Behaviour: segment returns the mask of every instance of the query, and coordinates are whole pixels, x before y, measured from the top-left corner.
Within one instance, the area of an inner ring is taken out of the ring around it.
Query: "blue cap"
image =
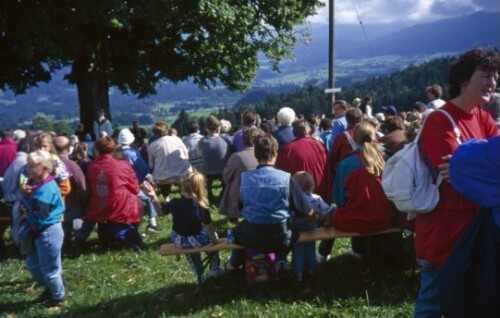
[[[393,115],[397,115],[397,110],[395,106],[389,105],[391,106],[383,106],[381,107],[385,112],[390,113]]]

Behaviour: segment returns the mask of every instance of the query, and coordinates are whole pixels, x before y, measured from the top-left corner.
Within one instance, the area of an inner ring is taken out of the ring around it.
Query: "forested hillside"
[[[341,93],[336,95],[336,99],[344,99],[350,102],[356,97],[362,98],[366,95],[371,95],[374,99],[375,111],[380,111],[380,106],[387,105],[394,105],[399,110],[409,110],[416,101],[426,102],[425,86],[437,83],[444,87],[445,94],[444,98],[447,99],[447,77],[449,66],[456,58],[452,57],[442,57],[417,66],[412,65],[401,71],[396,72],[389,75],[373,77],[364,82],[355,84],[351,87],[344,87]],[[220,111],[218,115],[225,118],[239,118],[239,114],[244,110],[249,109],[256,110],[262,118],[271,118],[283,106],[293,107],[297,113],[307,116],[314,114],[321,114],[330,115],[331,110],[327,103],[327,98],[324,92],[324,88],[319,86],[308,86],[289,93],[269,95],[264,102],[245,105],[237,109],[225,109]]]

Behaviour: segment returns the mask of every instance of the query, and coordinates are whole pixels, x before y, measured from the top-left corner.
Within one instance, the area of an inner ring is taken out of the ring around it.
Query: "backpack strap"
[[[356,146],[356,144],[351,136],[348,132],[349,131],[344,131],[343,133],[346,137],[352,148],[352,150],[355,150]]]
[[[462,143],[461,140],[461,133],[456,123],[450,114],[445,110],[440,108],[436,110],[444,114],[448,118],[452,125],[452,127],[456,137],[456,139],[459,145]]]

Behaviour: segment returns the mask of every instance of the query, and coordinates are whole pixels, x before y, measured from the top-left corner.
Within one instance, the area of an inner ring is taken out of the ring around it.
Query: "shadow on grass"
[[[297,286],[292,279],[281,282],[262,284],[256,285],[255,292],[250,292],[245,282],[245,278],[242,271],[227,274],[219,278],[207,281],[199,292],[195,292],[196,284],[177,284],[147,292],[131,291],[130,295],[110,300],[106,300],[91,306],[72,306],[69,298],[69,306],[63,309],[57,316],[64,317],[68,316],[75,317],[156,317],[160,315],[169,316],[180,316],[199,313],[208,310],[216,310],[217,306],[229,306],[231,310],[237,311],[238,304],[250,302],[265,306],[271,302],[279,302],[285,304],[292,304],[298,302],[305,302],[333,308],[335,302],[340,300],[359,299],[371,306],[396,306],[404,302],[411,302],[415,299],[416,287],[416,280],[413,266],[396,267],[392,264],[381,262],[369,262],[357,261],[348,257],[338,256],[332,261],[319,267],[314,275],[305,282]],[[30,303],[20,304],[19,308],[9,303],[9,307],[15,312],[23,312]]]

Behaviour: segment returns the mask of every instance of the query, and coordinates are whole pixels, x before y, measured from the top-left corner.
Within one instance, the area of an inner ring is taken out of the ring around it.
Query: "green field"
[[[103,251],[98,248],[95,233],[90,238],[90,250],[76,257],[65,251],[63,261],[64,276],[67,292],[67,305],[53,311],[43,307],[35,301],[42,289],[34,285],[21,257],[16,254],[14,246],[8,244],[6,258],[1,262],[0,281],[0,317],[211,317],[412,317],[414,300],[417,288],[417,275],[412,261],[407,259],[402,266],[378,261],[357,261],[341,253],[351,245],[348,239],[336,240],[332,261],[318,267],[316,273],[301,285],[296,285],[292,279],[281,282],[257,285],[255,292],[251,293],[247,288],[243,272],[229,273],[206,282],[200,292],[194,294],[195,286],[193,276],[183,256],[179,261],[175,257],[161,258],[158,252],[160,245],[167,242],[171,224],[170,216],[160,218],[161,234],[146,234],[146,249],[139,253],[127,250]],[[213,206],[211,210],[218,233],[225,233],[228,224]],[[220,254],[223,261],[229,257],[229,252],[224,251]]]

